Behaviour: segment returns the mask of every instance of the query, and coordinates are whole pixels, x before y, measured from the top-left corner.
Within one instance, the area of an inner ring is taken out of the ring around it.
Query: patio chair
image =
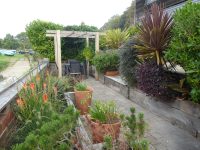
[[[71,61],[69,61],[69,66],[68,67],[69,73],[68,74],[73,77],[82,79],[82,66],[80,62],[75,60]]]

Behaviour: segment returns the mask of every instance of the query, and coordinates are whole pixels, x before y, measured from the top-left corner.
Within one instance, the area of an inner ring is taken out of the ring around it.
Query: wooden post
[[[54,39],[54,46],[55,56],[55,60],[57,67],[58,65],[58,59],[57,56],[58,58],[57,51],[58,53],[57,46],[57,36],[55,34]]]
[[[99,32],[97,32],[95,36],[95,53],[97,54],[99,51]],[[95,66],[95,79],[98,80],[99,80],[99,75],[97,70]]]
[[[62,77],[62,67],[61,52],[61,43],[60,30],[58,30],[56,31],[57,43],[57,55],[58,61],[57,59],[58,63],[58,77]]]
[[[87,35],[86,40],[86,47],[89,47],[89,37]]]
[[[87,78],[89,78],[89,60],[86,60],[87,65],[86,63],[87,67],[86,65],[87,71]],[[86,40],[86,47],[89,48],[89,37],[87,35]]]
[[[99,32],[97,32],[95,36],[95,53],[98,53],[99,51]]]

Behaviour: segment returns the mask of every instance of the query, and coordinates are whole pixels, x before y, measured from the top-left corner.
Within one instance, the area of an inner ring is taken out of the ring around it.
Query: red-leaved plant
[[[163,5],[158,5],[155,3],[151,6],[150,10],[146,10],[144,17],[144,18],[141,19],[141,25],[139,26],[139,30],[137,38],[139,41],[140,45],[135,45],[138,50],[138,56],[141,58],[145,59],[155,57],[157,61],[157,65],[161,65],[166,63],[163,57],[163,52],[166,48],[167,47],[171,37],[170,31],[172,26],[172,19],[163,9]]]

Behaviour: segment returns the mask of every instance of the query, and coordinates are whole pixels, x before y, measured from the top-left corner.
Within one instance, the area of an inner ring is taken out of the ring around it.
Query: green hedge
[[[99,72],[105,73],[107,71],[114,71],[118,70],[119,64],[119,55],[117,50],[109,51],[111,50],[105,52],[101,52],[101,53],[95,55],[93,59],[93,63],[96,68]]]
[[[181,65],[184,69],[186,72],[187,76],[187,80],[191,87],[191,91],[190,93],[191,97],[194,102],[200,102],[200,3],[195,3],[189,2],[181,9],[177,10],[174,16],[174,26],[172,30],[172,39],[169,46],[168,50],[166,53],[166,58],[169,60]]]

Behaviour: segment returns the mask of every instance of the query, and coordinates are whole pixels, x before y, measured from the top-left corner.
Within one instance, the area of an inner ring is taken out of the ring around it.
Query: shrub
[[[136,82],[135,73],[135,67],[137,63],[137,56],[136,51],[134,47],[135,43],[134,38],[130,38],[125,44],[121,46],[119,50],[120,62],[119,70],[122,78],[130,85],[132,86]]]
[[[119,120],[119,115],[117,111],[116,104],[112,101],[105,102],[99,101],[95,101],[94,105],[90,108],[89,114],[92,116],[90,117],[96,121],[100,121],[98,122],[106,124],[113,123]]]
[[[93,63],[96,67],[96,68],[98,71],[103,73],[107,71],[114,71],[118,70],[119,62],[119,56],[118,51],[105,51],[107,52],[103,52],[95,55],[95,57],[93,59]]]
[[[138,49],[139,55],[140,57],[145,58],[150,58],[155,57],[158,65],[165,64],[165,61],[163,57],[164,53],[165,50],[168,45],[171,36],[170,31],[172,24],[172,18],[163,10],[162,6],[158,6],[155,2],[151,7],[151,9],[146,11],[144,17],[141,21],[141,25],[139,26],[139,30],[137,39],[138,39],[141,45],[137,45],[136,48]]]
[[[145,63],[138,66],[136,70],[136,74],[137,84],[138,88],[140,89],[149,95],[162,98],[171,98],[175,96],[177,96],[178,93],[172,90],[168,87],[168,85],[176,83],[179,84],[176,82],[180,80],[180,79],[179,75],[169,72],[165,70],[160,66],[157,65],[155,61],[148,61],[150,62],[145,62]]]
[[[57,113],[63,113],[63,111],[66,107],[66,101],[62,100],[64,99],[64,91],[68,89],[70,87],[69,80],[66,78],[58,78],[50,76],[47,72],[47,74],[42,74],[32,78],[30,82],[26,83],[23,84],[23,88],[22,89],[19,93],[19,97],[16,102],[18,103],[14,105],[13,109],[17,119],[17,125],[16,123],[17,130],[13,131],[9,142],[11,146],[12,145],[14,144],[23,142],[26,136],[32,131],[36,129],[41,127],[45,122],[49,122],[53,115],[53,118],[59,114]]]
[[[125,119],[125,123],[124,124],[127,129],[128,127],[128,132],[126,133],[125,134],[127,142],[131,149],[144,150],[148,150],[149,144],[144,138],[145,126],[144,115],[143,113],[139,113],[137,116],[135,113],[135,108],[132,107],[131,109],[130,107],[131,115],[126,117]]]
[[[73,136],[73,132],[71,132],[75,129],[78,117],[78,114],[73,107],[74,106],[69,106],[64,112],[64,114],[57,115],[48,119],[52,119],[50,121],[43,124],[40,128],[36,130],[31,132],[26,138],[24,142],[20,144],[18,144],[14,146],[13,147],[14,150],[24,150],[28,149],[33,150],[36,148],[41,149],[62,149],[60,148],[68,149],[72,148],[73,144],[72,145]]]
[[[121,31],[121,29],[112,29],[114,30],[109,30],[106,32],[105,39],[106,45],[108,49],[117,49],[128,39],[129,35],[130,34],[126,31]]]
[[[78,83],[75,85],[75,89],[78,91],[86,91],[87,89],[87,85],[84,83]]]
[[[55,55],[54,48],[54,43],[52,38],[46,37],[46,30],[59,30],[63,28],[62,26],[51,22],[47,22],[39,20],[35,20],[30,23],[30,24],[26,26],[26,32],[27,34],[33,49],[35,50],[44,57],[46,57],[50,59],[52,61],[54,61],[54,53]]]
[[[169,45],[169,47],[166,53],[166,58],[173,62],[182,66],[186,72],[187,76],[187,80],[189,84],[190,84],[192,89],[190,93],[191,97],[194,102],[200,102],[200,50],[200,5],[199,3],[195,3],[189,2],[182,8],[176,11],[175,15],[174,16],[174,25],[172,31],[172,37],[173,37]]]

